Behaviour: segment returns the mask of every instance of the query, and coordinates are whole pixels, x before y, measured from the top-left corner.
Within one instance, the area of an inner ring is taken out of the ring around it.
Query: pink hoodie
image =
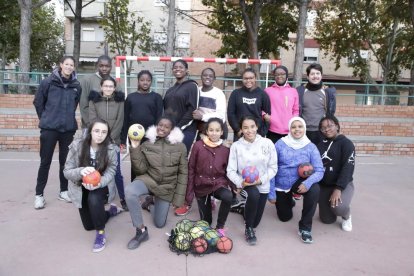
[[[270,87],[266,88],[265,91],[268,95],[270,99],[271,107],[271,117],[269,131],[280,134],[288,134],[288,124],[290,119],[295,116],[299,116],[299,97],[296,89],[292,88],[287,82],[284,86],[279,86],[275,83]]]

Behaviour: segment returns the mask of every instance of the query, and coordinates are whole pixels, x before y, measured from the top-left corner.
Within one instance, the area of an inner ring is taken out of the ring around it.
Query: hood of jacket
[[[60,74],[60,73],[59,69],[54,69],[52,73],[52,81],[54,81],[60,83],[62,86],[64,83]],[[69,83],[71,83],[77,80],[77,76],[75,71],[73,71],[71,75]]]
[[[97,102],[101,101],[106,100],[102,93],[94,90],[91,90],[88,99],[90,101]],[[116,102],[124,102],[125,100],[125,93],[124,93],[120,91],[114,91],[114,92],[109,99],[112,99]]]
[[[165,139],[171,144],[176,144],[182,142],[184,138],[184,135],[182,131],[177,127],[175,127],[171,132]],[[146,133],[145,137],[148,138],[149,142],[153,144],[156,142],[157,138],[156,126],[154,125],[152,126],[150,126],[146,132]]]

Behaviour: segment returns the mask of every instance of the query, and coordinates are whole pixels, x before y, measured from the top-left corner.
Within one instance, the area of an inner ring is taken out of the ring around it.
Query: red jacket
[[[186,203],[190,205],[192,202],[195,194],[197,198],[205,196],[215,191],[221,187],[227,188],[232,184],[226,175],[226,170],[228,162],[229,153],[230,149],[222,145],[213,148],[208,146],[201,140],[198,140],[193,146],[189,160],[188,177],[188,181],[186,195]]]

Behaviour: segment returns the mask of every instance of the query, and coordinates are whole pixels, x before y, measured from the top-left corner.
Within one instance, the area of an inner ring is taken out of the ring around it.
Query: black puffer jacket
[[[39,128],[61,132],[76,131],[78,127],[75,115],[76,109],[79,102],[82,90],[79,82],[76,78],[76,74],[74,72],[69,80],[64,82],[61,77],[58,70],[55,70],[50,76],[41,82],[33,102],[39,119]]]

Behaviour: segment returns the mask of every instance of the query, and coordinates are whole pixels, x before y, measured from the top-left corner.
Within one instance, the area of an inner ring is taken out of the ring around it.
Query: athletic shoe
[[[64,192],[60,192],[58,198],[60,200],[64,201],[68,203],[71,203],[72,202],[68,194],[68,191],[62,191]]]
[[[145,227],[145,231],[143,233],[141,229],[137,228],[136,230],[136,234],[128,243],[127,248],[131,250],[138,248],[141,243],[148,240],[149,238],[147,227]]]
[[[230,212],[231,212],[239,214],[244,215],[244,208],[245,210],[244,204],[238,207],[232,208],[231,207]]]
[[[296,193],[292,193],[292,197],[294,200],[298,200],[302,199],[302,195]]]
[[[225,237],[226,235],[226,229],[222,228],[218,228],[217,230],[216,228],[216,231],[220,237]]]
[[[150,212],[150,208],[149,207],[154,204],[154,201],[153,196],[149,195],[147,196],[146,196],[144,201],[141,205],[142,209],[147,210],[149,212]]]
[[[248,194],[243,188],[240,192],[240,196],[245,200],[247,199],[248,195]]]
[[[348,219],[343,219],[342,224],[342,230],[349,232],[352,231],[352,223],[351,214]]]
[[[254,229],[251,227],[246,227],[245,232],[245,236],[246,240],[249,245],[255,245],[257,241],[257,239],[255,235]]]
[[[309,231],[301,230],[300,229],[298,233],[301,237],[301,240],[305,243],[311,244],[312,242],[313,244],[313,238],[312,240],[311,232]]]
[[[37,209],[42,209],[44,208],[46,203],[44,198],[43,195],[36,195],[35,197],[34,208]]]
[[[103,230],[99,231],[96,231],[96,236],[95,241],[93,247],[93,251],[94,253],[102,251],[105,247],[106,241],[105,235]]]
[[[121,199],[120,202],[122,209],[127,212],[129,211],[128,207],[126,203],[125,199]]]
[[[239,200],[236,198],[234,199],[233,199],[231,204],[231,208],[236,208],[244,206],[246,202],[246,200]]]
[[[178,216],[184,216],[188,214],[191,209],[191,206],[184,204],[184,205],[175,209],[175,215]]]
[[[110,217],[113,217],[117,215],[123,211],[123,209],[122,208],[118,208],[116,204],[112,203],[111,202],[110,207],[108,210]]]

